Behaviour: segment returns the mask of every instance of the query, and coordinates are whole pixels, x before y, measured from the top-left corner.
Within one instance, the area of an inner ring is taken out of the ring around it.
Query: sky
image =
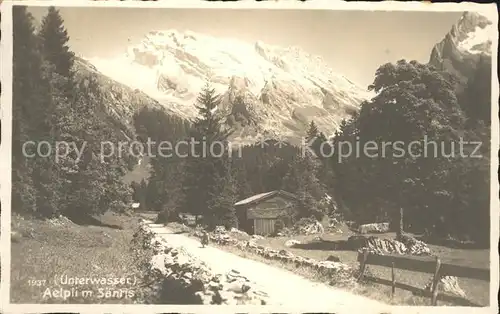
[[[260,40],[268,44],[280,46],[297,46],[311,54],[321,56],[334,71],[345,76],[365,88],[373,82],[375,71],[382,64],[403,59],[428,62],[432,47],[444,38],[462,13],[456,12],[360,11],[227,9],[171,9],[105,8],[74,7],[59,9],[70,37],[70,46],[73,51],[84,57],[111,57],[125,53],[128,46],[139,43],[142,37],[150,31],[172,29],[193,31],[218,37],[235,38],[252,43]],[[32,7],[30,10],[36,19],[40,20],[47,11],[45,7]]]

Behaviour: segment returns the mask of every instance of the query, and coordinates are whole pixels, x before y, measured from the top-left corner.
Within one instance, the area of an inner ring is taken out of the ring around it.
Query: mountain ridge
[[[101,80],[113,92],[107,102],[115,102],[115,106],[108,106],[113,114],[126,125],[137,107],[146,104],[163,109],[169,114],[190,121],[197,115],[195,104],[196,98],[206,82],[210,81],[221,96],[221,105],[217,110],[222,116],[225,127],[234,129],[232,142],[251,143],[263,138],[278,138],[295,143],[304,136],[308,125],[312,120],[328,137],[334,133],[342,120],[357,112],[362,101],[374,95],[360,87],[344,76],[336,73],[320,57],[311,55],[299,47],[279,47],[261,42],[247,43],[236,39],[218,38],[195,32],[172,30],[152,31],[146,34],[140,43],[129,47],[125,53],[113,59],[80,59],[79,64],[85,64],[86,70],[99,74]],[[475,12],[465,12],[441,41],[434,46],[430,54],[429,63],[440,69],[451,72],[460,79],[459,88],[465,86],[468,78],[473,77],[480,63],[491,59],[492,23],[487,17]],[[115,89],[122,90],[126,101],[116,101]],[[236,102],[236,98],[244,101]]]
[[[265,134],[272,137],[283,137],[296,140],[304,136],[307,126],[313,119],[320,129],[329,135],[334,133],[343,119],[349,117],[358,110],[361,102],[371,97],[372,93],[356,85],[344,76],[336,73],[319,56],[313,56],[298,47],[283,48],[258,41],[252,44],[235,39],[219,38],[189,31],[166,30],[149,32],[138,45],[129,47],[125,54],[111,60],[95,59],[88,60],[102,73],[124,84],[137,87],[181,117],[191,119],[197,115],[194,105],[197,95],[208,80],[222,97],[220,112],[226,116],[227,126],[236,127],[234,121],[242,117],[233,116],[235,112],[244,113],[246,125],[235,131],[238,141],[254,141],[256,137]],[[233,109],[233,100],[239,96],[245,100],[244,105]]]

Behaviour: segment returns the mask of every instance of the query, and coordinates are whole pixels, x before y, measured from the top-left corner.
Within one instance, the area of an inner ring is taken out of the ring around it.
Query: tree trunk
[[[397,238],[399,241],[402,237],[404,230],[403,212],[403,208],[401,207],[399,211],[399,218],[397,232]]]

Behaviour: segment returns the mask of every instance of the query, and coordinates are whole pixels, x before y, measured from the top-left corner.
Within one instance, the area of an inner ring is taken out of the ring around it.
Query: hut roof
[[[297,198],[294,194],[281,190],[276,190],[274,191],[257,194],[255,195],[242,200],[234,204],[235,206],[250,205],[255,204],[273,197],[278,195],[283,196],[287,198],[297,199]]]

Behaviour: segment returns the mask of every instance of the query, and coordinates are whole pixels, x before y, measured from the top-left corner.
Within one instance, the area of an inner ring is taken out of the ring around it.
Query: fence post
[[[396,288],[395,283],[395,277],[394,262],[392,262],[392,293],[391,297],[393,298],[394,297]]]
[[[440,279],[439,272],[441,264],[440,258],[436,256],[436,266],[434,276],[432,281],[431,292],[432,292],[431,299],[431,304],[432,306],[436,306],[437,305],[438,287],[439,281]]]
[[[358,281],[362,279],[364,275],[366,268],[366,263],[368,256],[368,251],[365,247],[362,252],[362,257],[360,267],[360,274],[358,278]]]

